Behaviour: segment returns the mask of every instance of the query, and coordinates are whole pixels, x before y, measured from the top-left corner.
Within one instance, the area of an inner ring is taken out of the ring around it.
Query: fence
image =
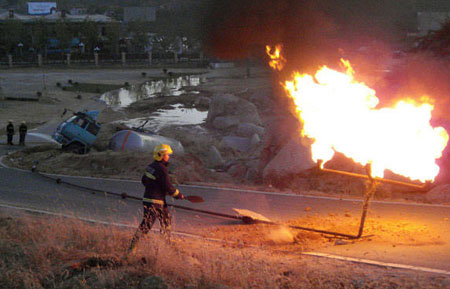
[[[4,55],[0,57],[0,68],[15,67],[51,66],[54,65],[64,66],[79,65],[92,65],[97,66],[114,65],[116,64],[125,66],[128,65],[164,65],[168,64],[184,66],[183,65],[200,67],[208,65],[208,61],[204,58],[202,53],[189,53],[179,54],[171,52],[165,53],[143,53],[133,54],[129,53],[113,54],[99,52],[90,54],[84,53],[55,53],[43,55],[34,53],[28,53],[20,55]]]

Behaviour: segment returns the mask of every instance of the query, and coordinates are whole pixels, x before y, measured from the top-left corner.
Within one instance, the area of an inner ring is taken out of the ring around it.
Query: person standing
[[[153,153],[154,162],[148,165],[141,179],[142,184],[145,186],[145,191],[143,199],[143,207],[144,211],[143,218],[135,234],[132,239],[127,253],[134,253],[136,249],[136,245],[141,236],[147,234],[150,230],[156,219],[158,219],[160,226],[160,231],[167,241],[170,241],[171,218],[166,201],[166,195],[170,195],[176,199],[184,199],[184,195],[180,193],[178,189],[174,188],[170,180],[167,168],[170,156],[173,152],[170,146],[166,144],[160,144],[155,147]]]
[[[19,133],[20,137],[19,144],[20,145],[24,146],[25,144],[25,138],[27,133],[27,129],[26,122],[24,121],[22,121],[21,125],[19,127]]]
[[[13,139],[14,132],[14,128],[12,120],[10,120],[9,119],[8,124],[6,128],[7,134],[7,144],[9,145],[13,145],[12,141]]]

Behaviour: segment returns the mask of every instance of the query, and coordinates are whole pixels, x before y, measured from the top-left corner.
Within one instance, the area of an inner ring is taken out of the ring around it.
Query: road
[[[136,227],[141,218],[141,202],[130,199],[123,199],[116,196],[77,189],[69,185],[61,184],[32,172],[7,168],[0,165],[0,206],[27,208],[43,211],[66,214],[81,218]],[[440,232],[441,243],[417,246],[406,245],[394,246],[384,243],[356,242],[338,246],[330,246],[321,248],[312,254],[323,254],[362,259],[369,261],[400,264],[439,270],[450,276],[450,273],[450,206],[423,204],[371,201],[368,219],[375,215],[392,220],[406,220],[423,224]],[[248,209],[259,213],[271,219],[279,221],[302,218],[312,214],[319,217],[349,212],[358,224],[362,204],[360,200],[284,194],[197,186],[179,186],[185,195],[193,194],[202,196],[206,201],[201,204],[191,204],[186,201],[176,202],[184,206],[234,215],[233,208]],[[63,181],[101,190],[119,193],[125,192],[131,196],[142,197],[142,184],[132,181],[64,176],[57,176]],[[174,231],[193,232],[199,226],[208,226],[224,224],[240,223],[237,221],[200,214],[175,208],[174,212],[175,220]],[[19,148],[0,145],[0,155]],[[358,232],[342,232],[353,235]]]

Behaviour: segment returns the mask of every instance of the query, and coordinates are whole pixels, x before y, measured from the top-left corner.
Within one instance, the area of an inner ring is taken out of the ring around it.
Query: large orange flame
[[[293,80],[285,82],[284,87],[295,104],[298,115],[303,123],[302,135],[312,139],[313,143],[311,148],[313,161],[323,160],[323,164],[331,159],[335,152],[340,152],[362,165],[372,163],[372,175],[378,177],[383,177],[386,169],[414,180],[427,181],[433,181],[439,172],[439,167],[435,161],[442,156],[442,152],[447,144],[449,136],[443,127],[433,128],[430,124],[433,105],[427,102],[417,103],[412,100],[402,100],[392,107],[388,108],[377,108],[379,101],[374,90],[353,78],[354,72],[349,63],[341,60],[347,70],[344,74],[324,66],[313,75],[295,73]]]
[[[286,63],[286,59],[281,55],[282,46],[281,44],[277,44],[273,50],[268,44],[266,47],[266,52],[267,54],[270,58],[269,64],[273,69],[281,71]]]

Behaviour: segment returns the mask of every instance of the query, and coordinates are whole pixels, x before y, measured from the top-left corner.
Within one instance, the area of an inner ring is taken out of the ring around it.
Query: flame
[[[270,58],[269,65],[274,69],[280,71],[282,70],[286,62],[286,60],[281,54],[282,45],[278,43],[275,47],[274,51],[272,52],[271,53],[272,49],[268,44],[266,47],[266,52],[267,54]]]
[[[439,172],[439,167],[435,161],[442,156],[442,152],[446,146],[449,139],[448,133],[441,127],[432,127],[430,123],[433,106],[429,100],[424,98],[425,102],[419,103],[408,99],[400,101],[392,107],[386,108],[377,108],[379,101],[373,89],[354,79],[354,72],[348,61],[341,60],[346,70],[345,74],[324,66],[313,76],[306,74],[295,73],[293,81],[285,81],[284,87],[295,104],[298,115],[303,124],[302,135],[312,139],[312,157],[315,162],[322,159],[324,164],[332,158],[335,152],[340,152],[362,165],[372,163],[372,174],[376,177],[383,177],[386,169],[414,180],[419,180],[423,182],[434,179]]]

